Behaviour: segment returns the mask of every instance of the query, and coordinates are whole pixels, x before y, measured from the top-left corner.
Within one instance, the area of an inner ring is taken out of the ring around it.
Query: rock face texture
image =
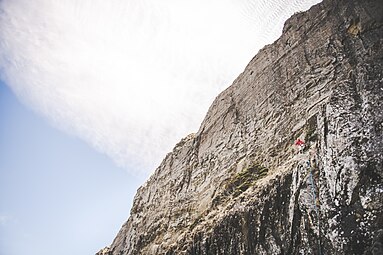
[[[263,48],[252,60],[232,85],[218,96],[210,108],[198,132],[183,139],[165,159],[148,181],[138,190],[130,216],[111,245],[100,251],[98,255],[173,254],[355,254],[383,254],[383,65],[383,3],[379,0],[326,0],[304,13],[295,14],[286,23],[281,37],[274,43]],[[293,144],[298,138],[306,142],[300,149]]]

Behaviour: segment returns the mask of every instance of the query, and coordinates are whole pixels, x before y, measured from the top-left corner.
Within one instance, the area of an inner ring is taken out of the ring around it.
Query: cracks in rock
[[[306,62],[310,68],[311,70],[312,71],[313,71],[313,67],[309,59],[309,57],[307,52],[307,48],[305,45],[303,48],[304,55],[304,59],[305,57]]]

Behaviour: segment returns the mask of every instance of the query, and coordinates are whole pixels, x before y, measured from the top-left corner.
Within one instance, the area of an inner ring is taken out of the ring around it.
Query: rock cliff
[[[378,0],[326,0],[304,13],[295,14],[285,24],[282,35],[276,42],[263,48],[252,60],[231,86],[218,96],[210,108],[198,132],[185,138],[169,153],[155,172],[136,194],[130,218],[123,226],[111,246],[100,251],[98,255],[145,254],[233,254],[383,254],[383,73],[383,3]],[[293,145],[298,138],[306,143],[300,149]]]

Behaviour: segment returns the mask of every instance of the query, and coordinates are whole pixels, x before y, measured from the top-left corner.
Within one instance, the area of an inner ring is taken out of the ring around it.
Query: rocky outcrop
[[[232,85],[218,96],[210,108],[198,132],[185,138],[169,153],[155,172],[136,194],[130,218],[123,226],[112,245],[99,252],[106,255],[129,254],[373,254],[383,254],[383,139],[382,135],[383,123],[383,33],[382,29],[383,5],[379,0],[326,0],[304,13],[295,14],[287,21],[280,39],[262,49],[252,60]],[[298,138],[306,142],[301,151],[293,146]]]

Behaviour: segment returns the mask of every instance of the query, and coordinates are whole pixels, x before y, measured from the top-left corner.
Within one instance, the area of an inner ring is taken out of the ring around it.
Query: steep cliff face
[[[165,159],[148,181],[138,190],[130,216],[111,245],[98,253],[111,255],[124,254],[312,254],[383,254],[383,76],[383,22],[383,6],[380,0],[326,0],[305,13],[296,14],[287,21],[280,39],[260,51],[231,86],[216,98],[198,132],[183,139]],[[305,141],[305,145],[300,152],[293,144],[299,138]]]

